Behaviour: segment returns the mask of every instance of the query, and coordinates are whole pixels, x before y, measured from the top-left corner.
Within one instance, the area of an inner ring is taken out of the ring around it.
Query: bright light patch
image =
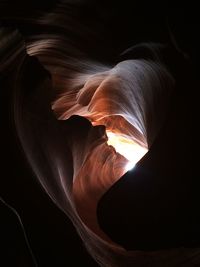
[[[107,131],[107,133],[108,139],[107,144],[112,146],[115,148],[116,152],[120,153],[122,155],[129,161],[125,167],[126,172],[127,171],[133,168],[136,164],[147,152],[148,151],[147,148],[145,148],[141,146],[132,140],[124,137],[121,135],[113,133],[114,132]]]
[[[130,160],[126,165],[125,168],[126,171],[128,171],[134,168],[136,164],[131,162]]]

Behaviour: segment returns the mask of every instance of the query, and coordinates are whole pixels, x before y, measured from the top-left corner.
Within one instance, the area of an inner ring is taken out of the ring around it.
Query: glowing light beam
[[[128,162],[125,167],[125,170],[128,171],[134,168],[137,162],[147,153],[148,149],[145,147],[143,147],[138,144],[132,140],[127,137],[125,137],[121,135],[113,133],[114,132],[106,131],[108,139],[107,144],[114,147],[116,151],[117,152],[124,156],[128,161]]]

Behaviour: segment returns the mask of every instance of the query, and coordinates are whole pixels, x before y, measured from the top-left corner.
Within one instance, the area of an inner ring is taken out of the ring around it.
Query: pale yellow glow
[[[129,161],[125,167],[126,172],[127,171],[133,168],[140,159],[147,153],[148,149],[144,147],[141,146],[132,140],[124,137],[121,135],[113,133],[114,132],[106,131],[108,138],[107,144],[112,146],[115,148],[116,152],[120,153],[122,155]]]

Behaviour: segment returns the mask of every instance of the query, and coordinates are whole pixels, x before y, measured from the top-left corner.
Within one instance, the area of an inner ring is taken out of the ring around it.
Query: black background
[[[189,246],[199,246],[199,181],[198,164],[196,154],[198,155],[198,90],[199,86],[198,73],[198,37],[199,27],[196,12],[196,6],[188,5],[175,6],[165,1],[158,5],[144,1],[139,4],[133,1],[129,2],[101,1],[86,1],[87,5],[82,7],[86,13],[85,19],[95,15],[104,24],[95,26],[100,28],[107,44],[99,47],[90,54],[97,58],[115,61],[121,51],[139,42],[170,42],[168,27],[170,28],[179,47],[188,56],[187,67],[176,72],[179,82],[175,102],[172,106],[172,111],[165,126],[152,150],[153,152],[144,159],[142,170],[137,169],[130,173],[110,190],[108,194],[101,201],[98,214],[101,225],[113,238],[129,249],[135,248],[148,249],[156,249],[160,247],[173,247],[182,244]],[[18,144],[10,112],[11,93],[12,81],[8,82],[10,76],[8,72],[7,77],[1,77],[1,106],[2,110],[1,129],[2,138],[1,151],[2,164],[0,186],[0,195],[8,203],[16,209],[21,218],[31,247],[39,267],[61,266],[98,266],[88,254],[69,220],[52,202],[37,182]],[[5,258],[5,261],[1,266],[32,266],[32,260],[23,235],[22,229],[16,216],[7,206],[0,202],[1,211],[0,230],[2,263]],[[46,11],[54,7],[55,2],[50,0],[48,4],[37,2],[26,4],[20,2],[17,6],[22,8],[22,15],[31,13],[38,9]],[[152,184],[150,180],[157,181],[162,180],[162,195],[154,193],[156,182],[152,186],[151,194],[147,195]],[[22,34],[26,35],[37,29],[16,24],[11,20],[6,22],[20,28]],[[147,222],[152,220],[153,216],[157,216],[160,227],[158,232],[158,226]],[[109,225],[111,209],[113,220],[119,222],[118,218],[126,218],[118,223]],[[10,7],[6,12],[14,15],[16,11],[9,3]],[[160,232],[164,233],[164,241],[160,240]],[[145,186],[141,187],[141,180],[143,178]],[[145,217],[141,216],[141,211],[145,211]],[[137,194],[142,190],[144,194]],[[163,212],[163,205],[165,205],[165,212]],[[131,240],[133,235],[136,241]],[[135,222],[135,217],[140,219]]]

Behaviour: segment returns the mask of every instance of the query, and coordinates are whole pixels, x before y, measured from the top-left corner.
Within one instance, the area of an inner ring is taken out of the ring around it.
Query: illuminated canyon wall
[[[169,261],[170,266],[176,266],[182,262],[178,255],[186,249],[179,249],[168,251],[147,252],[137,251],[127,251],[122,247],[112,241],[102,230],[99,226],[96,213],[98,203],[101,198],[128,170],[127,165],[133,167],[150,149],[164,122],[175,81],[165,65],[162,61],[156,45],[145,45],[144,49],[151,56],[120,61],[114,64],[109,64],[95,61],[79,48],[73,47],[68,38],[64,38],[57,33],[33,35],[24,39],[18,30],[3,28],[1,32],[2,39],[1,46],[2,55],[1,70],[3,74],[17,63],[14,96],[14,117],[18,136],[27,158],[41,185],[56,204],[72,221],[84,243],[88,251],[100,266],[124,267],[133,266],[146,266],[153,262],[154,266],[159,266],[164,258]],[[59,23],[62,19],[72,24],[73,18],[68,17],[58,9],[31,22],[39,25],[62,27]],[[29,85],[27,76],[36,75],[35,84]],[[67,24],[65,31],[69,30],[78,29]],[[79,32],[84,28],[75,21],[80,27]],[[31,23],[27,18],[26,23]],[[189,253],[193,253],[192,248]]]

